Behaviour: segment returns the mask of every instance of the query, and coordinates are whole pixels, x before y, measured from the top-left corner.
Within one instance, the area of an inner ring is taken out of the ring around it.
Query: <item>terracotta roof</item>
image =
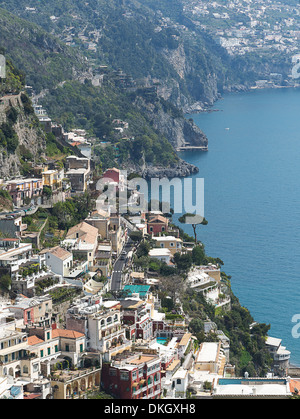
[[[120,170],[114,167],[115,168],[109,168],[105,171],[104,176],[105,174],[105,173],[113,171],[112,172],[120,173]]]
[[[37,399],[41,398],[42,394],[40,393],[32,393],[30,394],[24,394],[24,400],[29,399],[27,400]]]
[[[71,257],[71,253],[64,249],[58,246],[58,247],[53,248],[49,250],[50,253],[58,258],[62,260],[65,260]]]
[[[155,215],[157,216],[151,216],[148,222],[148,224],[151,223],[164,223],[168,224],[168,219],[160,215]]]
[[[136,357],[136,358],[130,361],[128,361],[128,364],[138,365],[149,362],[150,361],[154,360],[157,356],[155,355],[145,355],[143,354]]]
[[[52,336],[53,338],[60,337],[66,338],[77,339],[85,336],[84,335],[84,334],[73,330],[61,329],[54,329],[52,332]]]
[[[291,393],[296,394],[298,394],[300,391],[300,380],[295,380],[291,379],[289,385],[290,385],[290,389]],[[298,393],[297,391],[298,389]]]
[[[36,336],[34,334],[33,336],[29,336],[27,341],[29,346],[33,346],[41,343],[43,343],[45,342]]]
[[[75,234],[79,233],[82,235],[87,234],[94,237],[94,238],[98,236],[98,229],[89,224],[85,222],[83,222],[71,228],[68,232],[66,238],[70,238]]]

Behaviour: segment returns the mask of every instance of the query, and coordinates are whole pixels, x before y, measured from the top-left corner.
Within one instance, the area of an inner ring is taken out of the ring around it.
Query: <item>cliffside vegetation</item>
[[[33,0],[0,0],[0,6],[40,26],[49,33],[55,33],[61,40],[78,49],[97,65],[107,65],[116,70],[120,69],[139,82],[146,80],[156,83],[162,96],[180,107],[198,101],[212,103],[225,86],[240,82],[240,68],[247,69],[247,65],[234,64],[226,51],[189,19],[184,14],[182,1],[136,0],[94,0],[87,2],[71,0],[64,2],[57,0],[50,2],[41,0],[38,4]]]

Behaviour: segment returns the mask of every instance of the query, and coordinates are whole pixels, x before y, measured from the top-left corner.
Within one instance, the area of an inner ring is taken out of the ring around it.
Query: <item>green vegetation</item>
[[[192,318],[189,327],[200,343],[204,341],[218,341],[218,338],[212,333],[207,336],[204,335],[203,323],[208,318],[217,325],[217,329],[223,331],[230,340],[230,362],[236,366],[236,376],[242,376],[247,371],[252,376],[264,376],[268,370],[272,361],[265,345],[265,338],[270,327],[268,325],[260,324],[251,328],[250,327],[254,321],[248,310],[241,306],[237,298],[231,293],[232,305],[231,310],[225,313],[221,312],[216,314],[213,306],[207,303],[202,293],[195,292],[189,289],[182,295],[183,308],[186,314]]]
[[[50,94],[43,101],[44,106],[50,110],[50,116],[68,130],[77,127],[87,130],[89,134],[108,144],[97,143],[94,149],[94,153],[103,171],[112,165],[119,166],[124,166],[129,163],[140,164],[144,162],[155,165],[170,166],[179,160],[167,139],[158,133],[152,128],[150,123],[140,110],[134,104],[135,96],[127,94],[111,83],[111,79],[101,87],[94,87],[89,80],[82,84],[75,81],[67,81],[63,86],[50,90]],[[126,133],[126,138],[122,138],[114,131],[113,120],[118,119],[125,121],[130,125]]]
[[[47,133],[46,136],[46,148],[45,152],[48,157],[59,157],[70,154],[70,149],[59,144],[55,136],[51,133]]]
[[[4,274],[3,275],[1,271],[0,274],[0,291],[3,293],[9,292],[11,284],[11,279],[10,274],[6,273]]]
[[[14,65],[11,60],[7,59],[6,60],[6,77],[7,78],[3,79],[0,78],[0,96],[2,96],[8,93],[12,93],[17,94],[21,91],[25,83],[25,78],[24,74],[17,69]],[[4,55],[5,53],[5,49],[1,47],[1,42],[0,45],[0,54]]]
[[[26,83],[32,85],[38,92],[47,88],[53,87],[62,81],[73,78],[72,68],[78,69],[79,71],[85,68],[84,62],[73,50],[62,43],[56,38],[43,30],[38,26],[20,18],[1,8],[0,17],[0,47],[8,59],[9,66],[8,79],[6,82],[14,91],[18,91],[24,83],[25,78],[23,74],[26,74]],[[15,74],[15,70],[10,76],[10,62],[11,58],[17,68],[22,69],[22,73]],[[18,8],[21,8],[19,3]]]
[[[16,150],[19,144],[19,140],[17,135],[12,125],[12,123],[3,123],[0,127],[0,144],[3,148],[7,149],[8,153],[13,154]]]
[[[58,304],[62,304],[62,303],[67,301],[71,301],[81,293],[81,290],[78,288],[71,288],[69,287],[65,288],[61,287],[59,288],[53,288],[55,289],[49,291],[49,295],[51,295],[52,299],[54,305]]]
[[[8,191],[1,189],[0,190],[0,198],[6,199],[7,200],[12,201],[12,199],[9,193],[8,192]]]
[[[72,199],[69,199],[64,202],[60,202],[55,205],[51,211],[51,215],[49,219],[50,227],[62,230],[67,230],[75,225],[79,223],[88,216],[89,212],[93,207],[91,198],[89,194],[85,193],[86,194],[76,196]]]

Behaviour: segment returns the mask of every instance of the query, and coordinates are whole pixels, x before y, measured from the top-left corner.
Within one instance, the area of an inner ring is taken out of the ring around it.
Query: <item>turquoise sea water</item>
[[[209,138],[209,152],[181,152],[180,157],[199,167],[200,172],[192,177],[204,178],[205,186],[205,217],[208,221],[208,225],[198,227],[198,238],[204,242],[208,255],[221,258],[225,263],[223,269],[227,274],[232,276],[232,288],[242,304],[248,308],[256,321],[271,324],[270,336],[281,338],[284,346],[292,352],[291,362],[300,366],[300,340],[292,337],[292,317],[300,312],[300,90],[282,89],[225,95],[214,107],[218,112],[190,115]],[[192,228],[186,225],[185,230],[192,236]],[[178,220],[175,214],[174,221]]]

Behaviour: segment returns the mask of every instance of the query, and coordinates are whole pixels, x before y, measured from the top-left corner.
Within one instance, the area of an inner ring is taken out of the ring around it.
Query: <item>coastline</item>
[[[243,86],[243,89],[229,90],[224,90],[223,94],[248,92],[250,93],[254,91],[265,91],[269,90],[288,89],[300,89],[300,83],[292,86],[287,86],[279,85],[259,87],[260,86],[251,86],[249,87]],[[219,93],[219,97],[214,100],[212,104],[208,106],[204,106],[200,108],[196,105],[199,105],[199,102],[195,102],[194,104],[187,107],[184,111],[185,116],[195,114],[207,113],[218,112],[222,112],[222,110],[216,109],[212,109],[218,101],[223,99],[223,95]]]
[[[259,92],[274,90],[299,90],[300,86],[300,83],[299,85],[291,86],[283,86],[257,87],[253,87],[243,91],[244,93],[248,92],[250,93],[256,91],[261,91]],[[225,98],[222,96],[215,100],[214,104],[202,110],[197,112],[189,113],[185,114],[185,116],[191,118],[193,114],[195,115],[204,113],[223,112],[223,110],[219,109],[212,109],[212,108],[219,100],[223,100]],[[289,368],[299,370],[299,377],[300,375],[300,362],[298,363],[293,360],[293,362],[289,364]],[[226,92],[226,94],[229,93],[243,93],[241,92]],[[287,348],[291,353],[292,356],[293,352],[287,346]],[[186,150],[180,150],[180,152],[184,151]],[[275,323],[271,322],[271,325]],[[269,333],[266,335],[269,336]],[[184,159],[184,156],[180,156],[183,157]],[[230,276],[230,271],[229,274]],[[234,292],[233,293],[235,296]]]

